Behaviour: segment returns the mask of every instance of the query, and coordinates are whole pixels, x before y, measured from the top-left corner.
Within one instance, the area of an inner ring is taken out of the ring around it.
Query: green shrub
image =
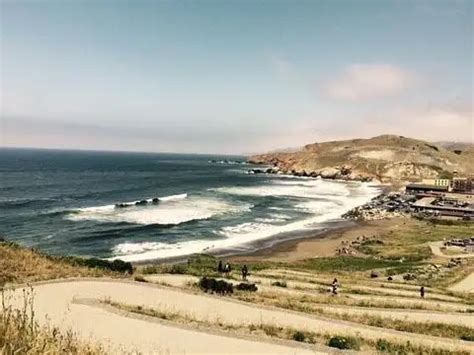
[[[349,336],[335,336],[331,338],[330,338],[327,344],[328,346],[340,349],[348,349],[359,350],[360,348],[360,342],[357,338]]]
[[[185,274],[187,271],[187,269],[185,265],[177,264],[172,264],[168,270],[168,272],[171,274]]]
[[[133,274],[133,267],[131,263],[127,262],[117,259],[113,261],[103,260],[105,259],[91,258],[83,258],[71,256],[62,258],[63,260],[74,265],[82,266],[86,266],[92,268],[98,268],[105,269],[118,272],[123,273]]]
[[[304,342],[306,337],[304,333],[300,331],[296,331],[292,336],[293,340],[300,342]]]
[[[144,266],[141,271],[144,274],[156,274],[161,272],[161,268],[155,265],[146,265],[148,266]]]

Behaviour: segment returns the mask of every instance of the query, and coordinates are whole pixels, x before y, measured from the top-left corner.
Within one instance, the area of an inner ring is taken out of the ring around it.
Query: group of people
[[[222,262],[223,261],[219,261],[217,269],[218,273],[223,274],[224,274],[227,276],[229,275],[232,270],[230,263],[227,262],[224,266]]]
[[[219,261],[217,269],[218,273],[226,275],[227,278],[232,270],[232,268],[229,262],[225,263],[225,265],[221,262],[223,261]],[[247,265],[243,265],[243,266],[241,269],[242,280],[247,280],[247,276],[249,275],[249,271]]]
[[[227,278],[232,270],[232,268],[229,262],[228,261],[225,265],[220,261],[219,261],[217,269],[218,273],[223,274],[225,274]],[[331,285],[331,291],[333,295],[337,295],[340,285],[336,277],[334,279]],[[243,265],[241,269],[242,280],[246,281],[249,274],[249,271],[247,265]],[[425,296],[425,288],[422,286],[420,289],[420,295],[423,299]]]

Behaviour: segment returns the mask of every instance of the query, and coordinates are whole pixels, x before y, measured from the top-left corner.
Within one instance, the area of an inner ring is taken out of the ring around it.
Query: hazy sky
[[[267,1],[114,1],[110,0],[0,1],[1,21],[1,67],[0,146],[10,146],[183,152],[244,153],[297,146],[316,141],[392,133],[433,140],[473,141],[473,1],[367,1],[361,0]]]

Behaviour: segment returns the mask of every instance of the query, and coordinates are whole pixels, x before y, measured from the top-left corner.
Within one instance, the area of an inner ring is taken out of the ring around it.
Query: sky
[[[0,0],[0,146],[191,153],[248,154],[330,140],[396,134],[433,141],[474,141],[473,112],[473,1],[444,0],[417,1],[341,0],[190,1],[54,0]]]

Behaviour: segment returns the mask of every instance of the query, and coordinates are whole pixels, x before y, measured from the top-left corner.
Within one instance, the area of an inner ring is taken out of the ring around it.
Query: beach
[[[215,255],[245,254],[289,240],[309,237],[348,224],[340,216],[353,208],[367,202],[381,191],[382,187],[374,183],[298,177],[289,175],[249,174],[251,168],[242,157],[219,159],[215,156],[168,154],[13,150],[0,150],[0,157],[4,163],[0,169],[0,177],[3,183],[0,189],[0,232],[6,239],[56,255],[63,255],[67,244],[67,254],[86,257],[94,257],[138,263],[157,261],[181,260],[194,253],[207,253]]]
[[[260,249],[254,252],[239,256],[235,256],[230,259],[241,262],[246,261],[256,261],[261,260],[290,262],[317,257],[328,257],[336,255],[336,249],[341,246],[341,242],[345,241],[349,242],[363,236],[367,237],[389,232],[392,228],[396,228],[401,224],[407,223],[407,219],[390,219],[370,221],[347,221],[339,226],[335,226],[331,229],[319,233],[312,236],[303,236],[300,238],[277,243],[270,247]]]

